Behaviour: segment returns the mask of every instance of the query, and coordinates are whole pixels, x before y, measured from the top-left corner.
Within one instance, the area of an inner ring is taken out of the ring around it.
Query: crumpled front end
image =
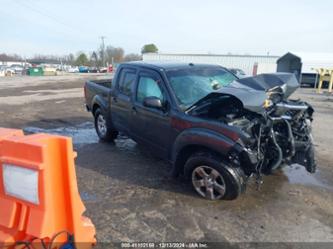
[[[295,163],[302,165],[311,173],[316,172],[316,166],[313,141],[311,130],[312,116],[314,111],[310,104],[299,100],[291,100],[287,98],[299,87],[297,80],[293,74],[269,74],[239,80],[206,97],[202,102],[203,104],[198,103],[190,112],[191,115],[199,116],[204,118],[217,120],[226,125],[238,131],[240,137],[237,143],[230,152],[229,159],[242,167],[247,175],[253,174],[268,174],[282,166]]]
[[[263,116],[253,115],[248,114],[247,118],[243,117],[229,122],[229,125],[239,128],[241,136],[236,145],[230,153],[229,159],[242,167],[247,175],[256,174],[259,176],[263,174],[270,174],[275,170],[285,165],[296,163],[305,167],[308,172],[313,173],[316,171],[316,165],[313,140],[311,132],[311,128],[313,109],[309,104],[299,101],[285,101],[278,104]]]
[[[267,98],[261,108],[258,107],[258,111],[250,114],[253,109],[248,113],[246,120],[247,125],[243,127],[239,125],[240,121],[234,120],[228,124],[238,127],[251,139],[247,139],[240,141],[243,149],[243,165],[247,166],[249,171],[259,174],[263,173],[268,174],[282,166],[296,163],[305,167],[308,172],[313,173],[316,171],[316,165],[311,125],[314,111],[311,105],[300,100],[291,100],[287,99],[297,88],[295,84],[296,80],[293,75],[286,75],[282,74],[283,78],[288,81],[284,84],[279,84],[270,88],[265,91]],[[258,162],[254,162],[247,159],[255,156]]]
[[[314,110],[308,103],[297,100],[288,100],[276,104],[274,111],[269,116],[270,120],[272,120],[272,127],[277,145],[281,147],[283,163],[289,164],[293,163],[297,163],[304,166],[308,172],[313,173],[316,171],[316,164],[314,156],[314,148],[311,123],[313,119],[312,117]]]

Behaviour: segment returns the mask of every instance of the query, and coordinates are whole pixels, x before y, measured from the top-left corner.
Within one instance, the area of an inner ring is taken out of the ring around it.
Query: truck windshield
[[[180,107],[184,110],[191,106],[195,103],[209,94],[213,92],[217,91],[221,88],[227,86],[232,82],[238,78],[231,73],[227,71],[222,68],[188,68],[186,69],[168,70],[166,74],[172,88],[179,102]]]

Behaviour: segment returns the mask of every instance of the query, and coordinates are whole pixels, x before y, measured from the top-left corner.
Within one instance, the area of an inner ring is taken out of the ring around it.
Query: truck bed
[[[84,90],[86,101],[86,106],[88,110],[92,110],[93,106],[92,107],[93,100],[95,96],[99,96],[106,99],[104,100],[108,102],[108,97],[111,91],[112,85],[112,79],[104,79],[102,80],[88,80],[85,84]]]
[[[90,80],[86,82],[88,83],[97,84],[97,85],[109,88],[113,87],[112,86],[112,79],[104,79],[100,80]]]

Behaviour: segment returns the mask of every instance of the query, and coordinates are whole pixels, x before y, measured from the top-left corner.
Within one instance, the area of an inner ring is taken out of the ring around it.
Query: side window
[[[143,103],[144,99],[147,97],[157,97],[161,99],[163,101],[164,100],[163,95],[157,80],[150,76],[140,76],[139,79],[137,92],[137,96],[136,98],[138,102]]]
[[[134,85],[136,76],[136,72],[135,71],[123,70],[121,73],[120,77],[119,86],[118,84],[119,90],[120,92],[128,96],[130,96],[132,92],[132,86]]]

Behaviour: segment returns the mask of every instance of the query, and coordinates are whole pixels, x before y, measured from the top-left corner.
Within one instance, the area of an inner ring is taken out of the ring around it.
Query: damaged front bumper
[[[308,172],[313,173],[316,171],[316,164],[313,140],[311,132],[311,125],[313,110],[309,104],[299,101],[286,101],[277,105],[258,123],[257,128],[253,125],[252,132],[252,141],[247,138],[247,141],[240,139],[229,153],[229,159],[235,164],[241,166],[247,175],[255,173],[259,175],[264,174],[269,174],[284,165],[290,165],[296,163],[305,167]]]

